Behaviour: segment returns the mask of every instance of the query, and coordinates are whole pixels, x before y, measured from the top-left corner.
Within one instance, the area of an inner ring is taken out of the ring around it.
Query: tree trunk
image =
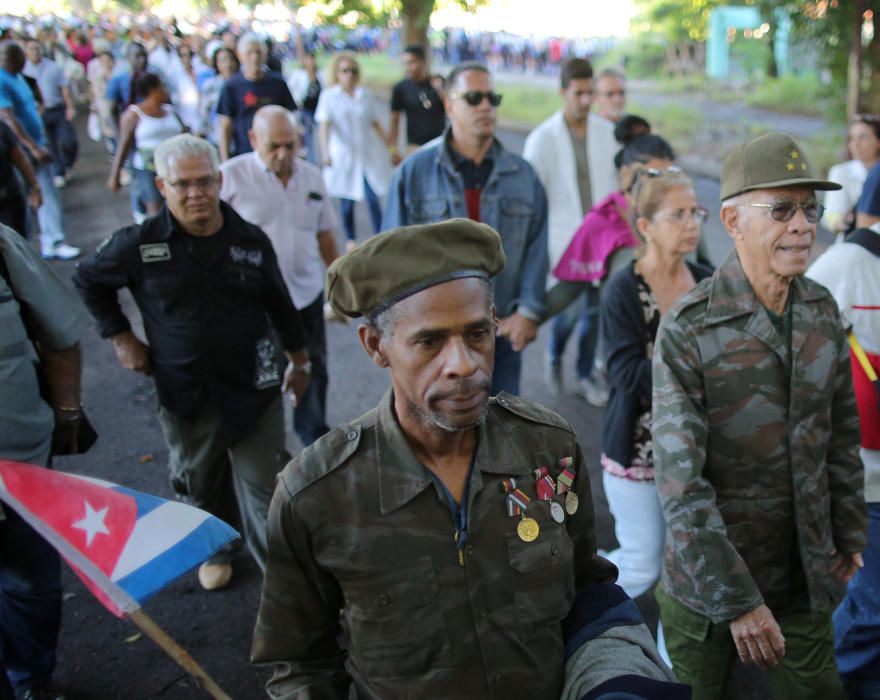
[[[427,34],[430,18],[434,8],[435,0],[401,0],[401,16],[403,23],[403,45],[418,44],[426,48],[426,54],[429,50],[429,46]]]
[[[867,0],[854,0],[854,14],[851,29],[851,40],[848,62],[847,85],[847,117],[850,118],[860,110],[861,84],[861,79],[863,67],[862,29],[863,15]]]

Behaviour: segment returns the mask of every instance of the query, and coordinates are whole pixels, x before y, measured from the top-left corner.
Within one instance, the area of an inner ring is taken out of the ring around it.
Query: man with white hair
[[[241,65],[241,72],[228,79],[223,86],[218,105],[219,148],[221,160],[252,151],[248,135],[255,113],[262,107],[275,104],[292,111],[298,109],[285,81],[279,73],[269,71],[265,68],[266,48],[259,36],[253,33],[246,33],[238,41],[237,52]]]
[[[220,200],[221,177],[215,148],[205,140],[187,134],[166,140],[155,152],[158,188],[166,200],[162,211],[140,224],[120,229],[75,271],[74,281],[96,321],[102,337],[112,339],[120,363],[126,368],[155,377],[160,406],[159,419],[168,445],[172,487],[183,499],[234,524],[240,511],[245,540],[261,569],[266,564],[265,520],[277,473],[286,461],[281,393],[292,390],[298,400],[305,394],[309,378],[305,331],[280,272],[271,242],[259,228],[249,223]],[[222,551],[199,569],[199,581],[208,590],[224,587],[232,576],[230,551]],[[147,344],[136,336],[118,301],[118,289],[128,287],[141,313]],[[290,363],[284,372],[278,367],[274,330]]]
[[[606,68],[599,72],[596,79],[594,102],[596,115],[610,122],[615,123],[625,115],[626,97],[625,74],[620,70],[613,68]]]

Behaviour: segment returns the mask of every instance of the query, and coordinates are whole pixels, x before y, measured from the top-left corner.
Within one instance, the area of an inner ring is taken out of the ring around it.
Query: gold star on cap
[[[786,165],[786,169],[789,171],[793,171],[795,168],[795,167],[794,163],[790,162],[789,161]]]
[[[792,150],[790,154],[790,157],[794,160],[798,159],[799,157],[799,152],[796,150]]]

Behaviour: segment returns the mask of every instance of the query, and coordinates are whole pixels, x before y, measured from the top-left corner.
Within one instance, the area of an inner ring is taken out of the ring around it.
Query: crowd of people
[[[559,68],[559,110],[529,134],[521,158],[496,139],[500,94],[491,68],[507,61],[504,42],[483,41],[473,56],[448,37],[449,75],[432,75],[425,46],[402,51],[404,77],[390,92],[390,125],[362,78],[357,52],[338,50],[320,70],[315,33],[292,31],[290,56],[246,28],[185,36],[175,24],[119,35],[109,28],[8,30],[0,47],[0,365],[0,457],[46,466],[54,455],[76,450],[81,413],[79,343],[91,317],[124,368],[154,377],[173,490],[186,501],[239,526],[265,579],[252,658],[273,667],[271,697],[393,697],[547,697],[722,698],[736,658],[768,670],[774,698],[876,698],[880,681],[880,384],[880,118],[860,113],[849,124],[850,159],[819,178],[792,137],[770,132],[734,149],[722,164],[721,220],[735,247],[724,261],[709,261],[700,234],[706,215],[670,144],[643,117],[626,114],[626,76],[616,68],[596,72],[575,46],[546,45],[543,60]],[[58,558],[8,509],[0,523],[0,697],[60,698],[52,683],[61,601]],[[600,469],[619,547],[597,552],[588,468],[572,428],[555,413],[521,397],[522,354],[546,321],[552,325],[543,374],[551,395],[567,390],[562,361],[566,342],[577,333],[576,389],[589,404],[604,409]],[[132,222],[88,255],[68,242],[59,190],[77,177],[77,100],[88,102],[90,137],[107,145],[109,190],[130,189]],[[363,318],[357,337],[372,362],[389,371],[391,389],[375,410],[340,427],[327,424],[327,322]],[[236,551],[226,547],[200,566],[197,578],[207,591],[230,583]],[[653,590],[661,609],[656,644],[630,600]],[[293,429],[304,449],[292,460],[286,450],[283,395],[294,397]],[[810,266],[819,221],[840,239]],[[75,295],[47,261],[76,258]],[[131,291],[146,336],[139,337],[117,294]],[[58,52],[79,64],[88,89],[75,88]],[[372,230],[357,231],[356,203],[365,202]],[[39,230],[39,254],[26,240]]]

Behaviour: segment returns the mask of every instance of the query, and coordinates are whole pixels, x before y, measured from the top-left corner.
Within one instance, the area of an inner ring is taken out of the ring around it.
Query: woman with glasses
[[[351,250],[356,244],[354,212],[356,202],[366,199],[375,233],[380,229],[382,212],[380,196],[384,196],[390,176],[390,162],[388,137],[380,123],[370,93],[360,85],[360,69],[355,55],[348,52],[341,52],[334,56],[327,88],[321,91],[314,118],[319,126],[319,136],[324,169],[323,173],[329,195],[340,199],[343,222],[347,239],[346,250]]]
[[[655,486],[651,429],[652,361],[653,347],[661,317],[679,297],[712,273],[711,268],[686,260],[697,248],[706,211],[698,205],[692,183],[678,168],[655,169],[642,166],[633,173],[630,216],[642,244],[634,261],[614,274],[605,286],[600,303],[600,315],[605,340],[606,366],[611,390],[603,421],[603,483],[610,510],[615,520],[615,533],[620,547],[605,555],[619,567],[618,584],[633,598],[649,590],[659,577],[665,532],[663,516]]]
[[[160,77],[154,73],[142,72],[133,75],[131,92],[132,102],[120,117],[119,140],[107,185],[114,193],[120,189],[120,172],[130,153],[134,148],[132,181],[130,188],[133,212],[137,210],[137,201],[145,206],[147,216],[154,216],[162,207],[163,199],[155,183],[156,171],[153,155],[159,145],[168,139],[186,131],[183,123],[168,101],[168,93]]]
[[[842,184],[844,189],[827,193],[824,202],[825,212],[821,224],[834,233],[844,235],[853,229],[855,225],[854,209],[858,203],[868,172],[880,159],[880,117],[872,114],[855,114],[850,122],[847,135],[847,147],[851,160],[834,165],[829,169],[828,180]]]

